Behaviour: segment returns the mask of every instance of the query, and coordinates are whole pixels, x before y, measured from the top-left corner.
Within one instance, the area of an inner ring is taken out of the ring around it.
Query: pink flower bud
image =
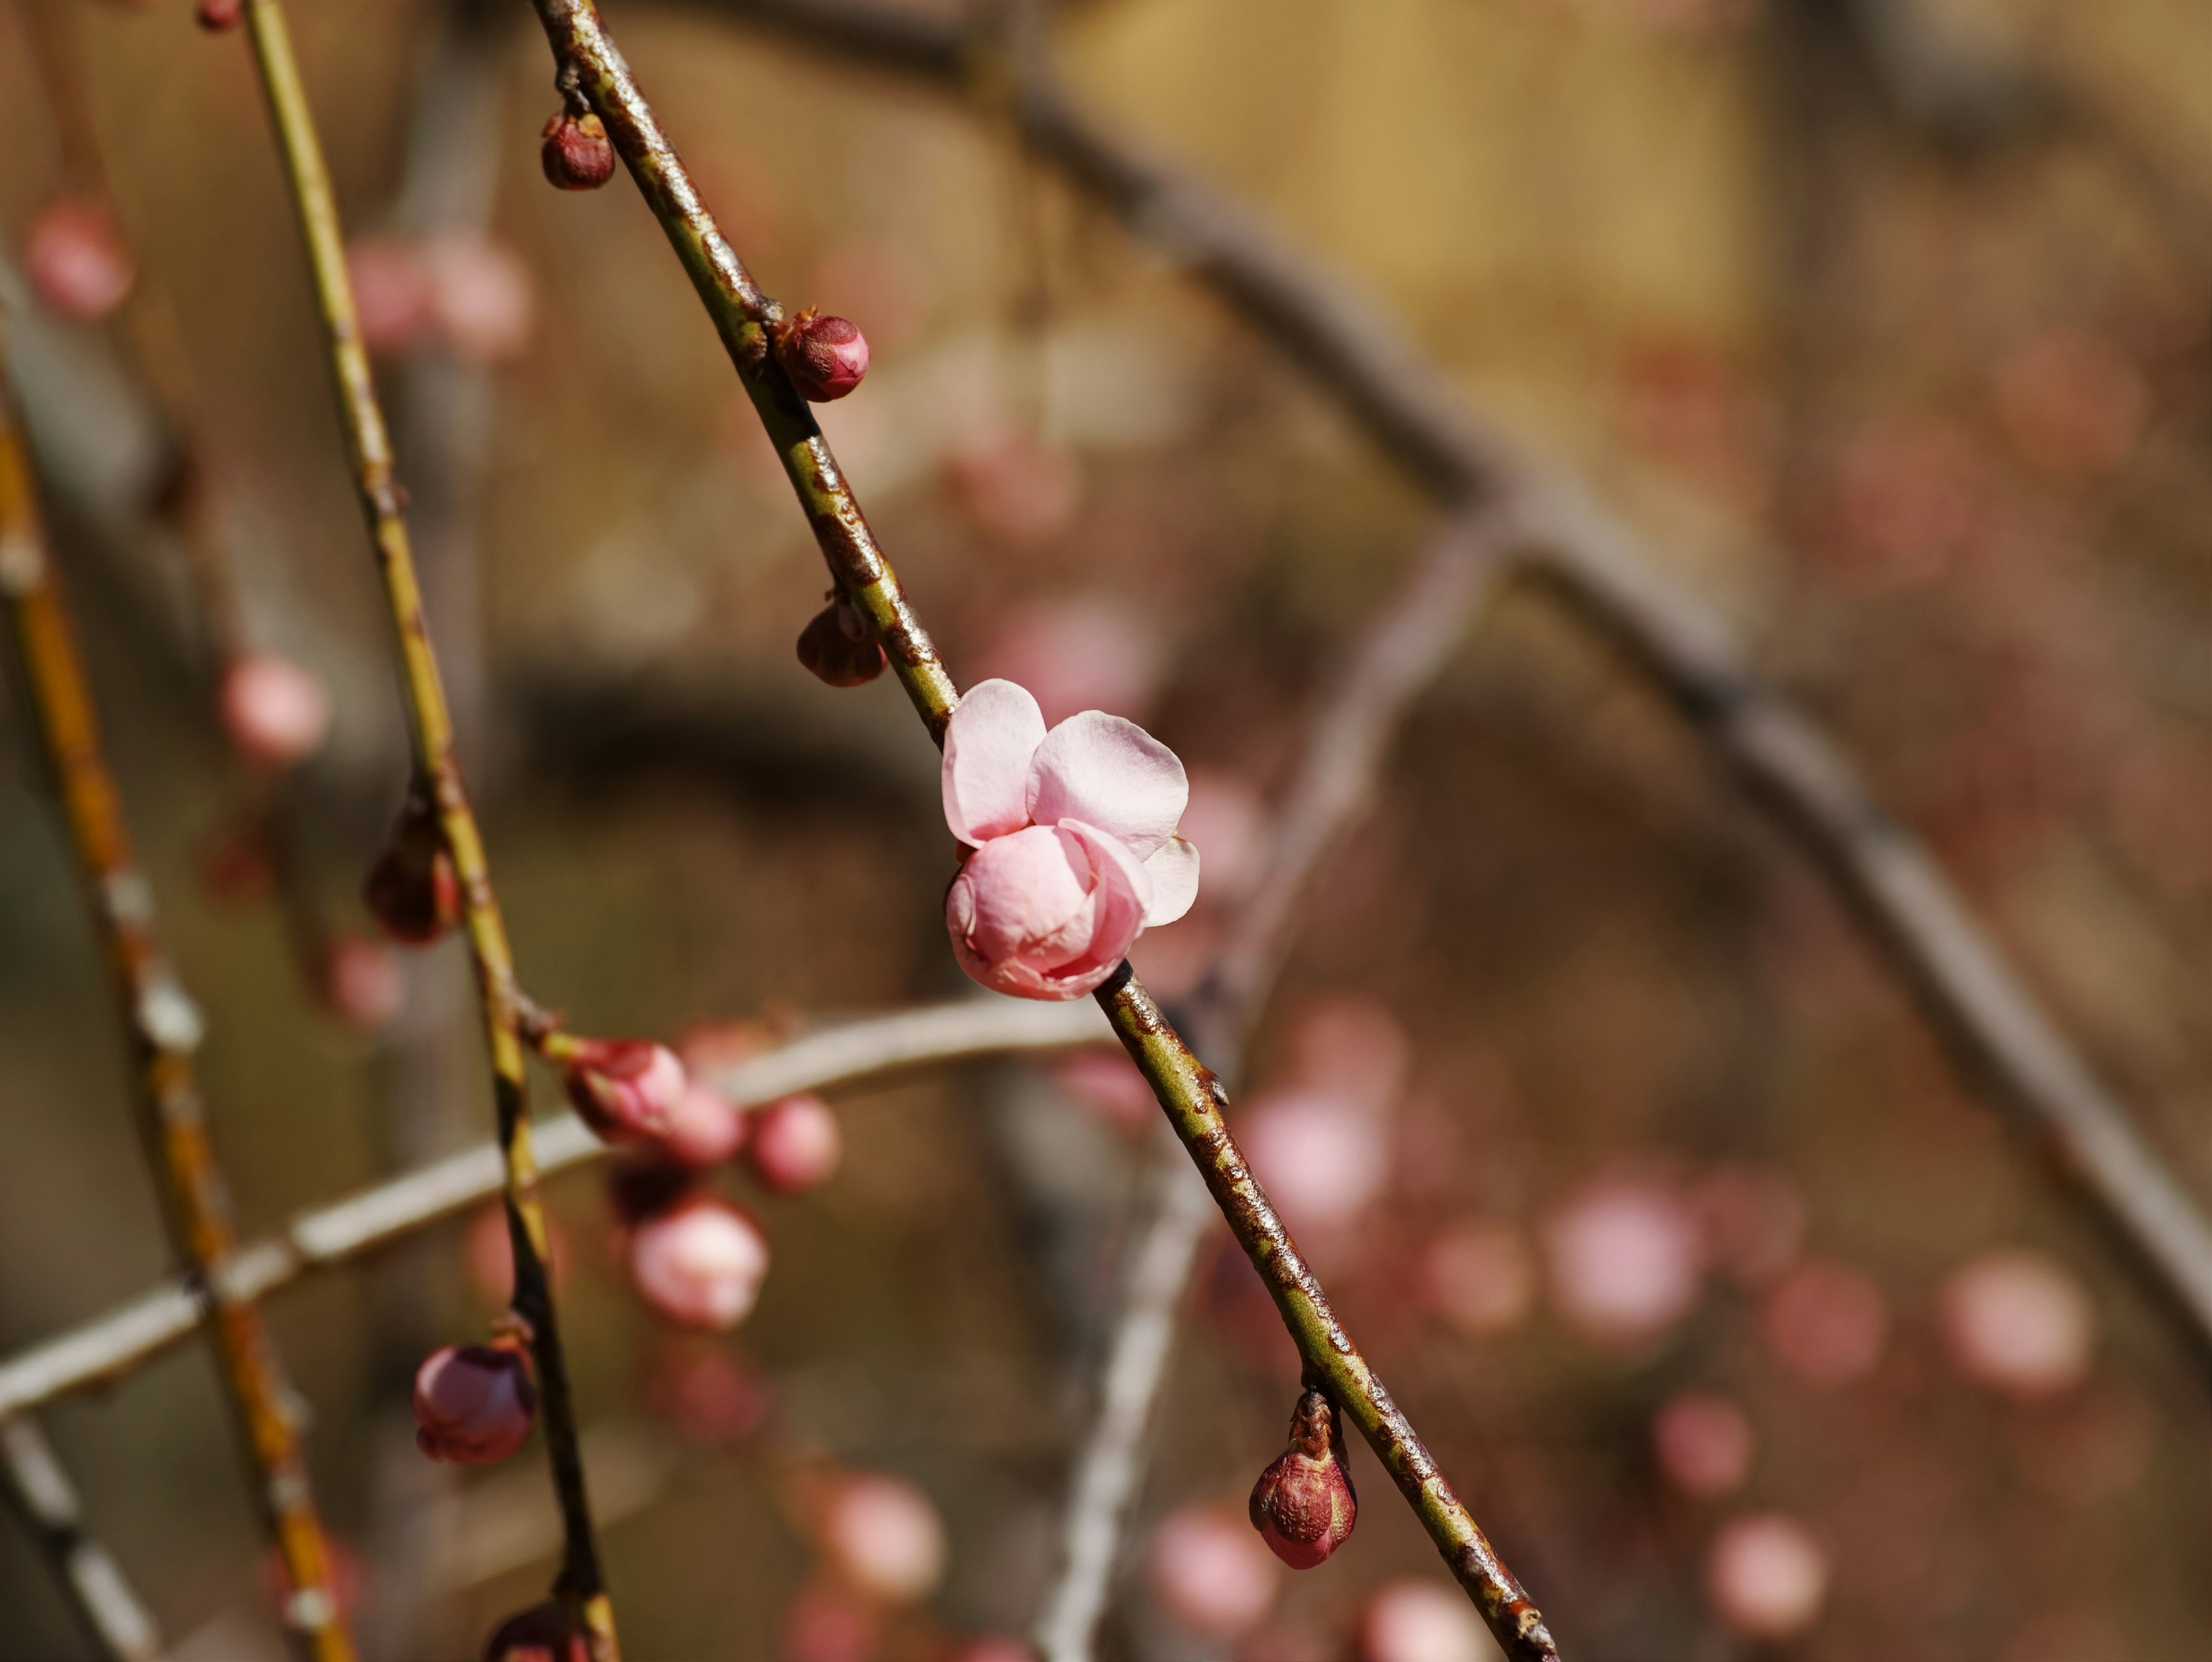
[[[224,33],[238,25],[243,14],[243,0],[198,0],[194,13],[196,21],[202,29],[210,33]]]
[[[135,279],[131,264],[107,210],[96,203],[64,197],[48,204],[32,222],[22,249],[26,272],[40,300],[57,314],[79,322],[96,322],[110,315],[125,300]]]
[[[1652,1423],[1653,1448],[1662,1471],[1678,1489],[1692,1496],[1712,1497],[1740,1488],[1749,1476],[1753,1451],[1753,1432],[1747,1415],[1734,1401],[1715,1393],[1692,1391],[1679,1393],[1662,1406]]]
[[[840,1479],[829,1488],[817,1519],[817,1535],[824,1558],[845,1583],[872,1598],[890,1604],[913,1603],[924,1598],[938,1586],[946,1566],[948,1549],[944,1526],[930,1498],[913,1484],[881,1473],[860,1473]]]
[[[349,936],[331,941],[324,951],[319,965],[319,994],[328,1011],[345,1025],[362,1032],[381,1029],[397,1015],[405,998],[404,976],[393,953],[380,941]]]
[[[1264,1619],[1277,1594],[1279,1569],[1275,1559],[1252,1531],[1224,1509],[1195,1505],[1170,1514],[1155,1531],[1148,1557],[1148,1578],[1153,1592],[1168,1614],[1182,1626],[1210,1637],[1233,1641],[1250,1632]]]
[[[616,162],[615,152],[600,118],[595,113],[574,114],[564,109],[550,119],[542,132],[541,162],[545,179],[556,188],[568,191],[592,190],[604,186],[611,176]]]
[[[851,321],[806,308],[772,329],[772,342],[775,358],[802,397],[811,402],[828,402],[842,398],[859,386],[869,366],[869,350],[863,333]]]
[[[1769,1513],[1741,1518],[1730,1523],[1716,1537],[1706,1562],[1706,1590],[1717,1617],[1729,1629],[1752,1638],[1778,1641],[1801,1635],[1815,1622],[1826,1594],[1829,1574],[1827,1556],[1800,1522],[1782,1513]]]
[[[1498,1652],[1464,1592],[1432,1580],[1407,1579],[1387,1584],[1370,1598],[1362,1610],[1358,1630],[1358,1662],[1493,1662]]]
[[[659,1315],[682,1326],[726,1331],[738,1325],[753,1309],[769,1265],[769,1248],[761,1230],[747,1218],[722,1202],[704,1196],[684,1201],[665,1214],[641,1221],[635,1229],[629,1245],[629,1269],[639,1293]]]
[[[520,1449],[530,1437],[538,1395],[520,1348],[509,1341],[494,1344],[442,1348],[423,1362],[416,1377],[413,1402],[419,1448],[431,1458],[460,1464],[485,1464],[504,1460]]]
[[[810,1093],[781,1099],[753,1114],[745,1149],[745,1159],[763,1187],[780,1194],[798,1193],[825,1181],[836,1170],[842,1156],[842,1135],[836,1117],[828,1105]]]
[[[592,1662],[592,1647],[589,1632],[578,1613],[557,1600],[550,1600],[508,1617],[488,1637],[482,1652],[483,1662]]]
[[[1302,1395],[1294,1411],[1287,1451],[1264,1470],[1252,1490],[1248,1508],[1251,1523],[1277,1557],[1294,1569],[1311,1568],[1326,1560],[1352,1533],[1356,1519],[1356,1497],[1344,1462],[1341,1428],[1327,1397],[1310,1389]]]
[[[550,1053],[562,1067],[563,1083],[573,1106],[598,1135],[609,1141],[635,1141],[666,1137],[673,1128],[689,1081],[682,1064],[667,1047],[642,1039],[569,1039]]]
[[[234,746],[252,761],[273,768],[290,767],[316,752],[327,734],[331,716],[330,698],[320,680],[307,669],[277,654],[256,652],[236,657],[225,670],[218,691],[218,709],[225,734]]]
[[[668,1128],[659,1141],[665,1153],[688,1167],[703,1168],[720,1164],[734,1156],[747,1140],[746,1117],[715,1092],[694,1080],[689,1082],[671,1113]]]
[[[888,662],[881,648],[870,636],[865,619],[851,606],[840,600],[827,606],[811,620],[797,641],[797,654],[801,664],[828,685],[849,688],[872,680],[880,674]]]
[[[440,820],[428,802],[413,797],[399,813],[385,849],[368,871],[362,891],[365,905],[387,937],[406,945],[424,945],[441,938],[460,921],[464,910],[461,888]]]
[[[2091,1368],[2094,1340],[2094,1311],[2087,1294],[2067,1272],[2039,1256],[2025,1251],[1999,1251],[1974,1258],[1953,1273],[1945,1283],[1941,1301],[1945,1348],[1960,1373],[1973,1383],[2025,1400],[2058,1395],[2081,1383]]]

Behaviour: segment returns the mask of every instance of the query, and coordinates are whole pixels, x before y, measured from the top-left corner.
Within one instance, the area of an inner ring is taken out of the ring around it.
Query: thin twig
[[[1319,702],[1297,773],[1272,827],[1262,875],[1228,923],[1224,943],[1188,1006],[1191,1028],[1232,1083],[1239,1082],[1249,1036],[1276,978],[1309,886],[1325,859],[1371,800],[1382,761],[1415,695],[1437,673],[1498,575],[1511,525],[1487,518],[1448,531],[1434,545],[1361,634],[1342,673]],[[1181,1310],[1214,1208],[1171,1139],[1164,1139],[1146,1169],[1147,1221],[1126,1252],[1127,1278],[1103,1366],[1097,1416],[1073,1463],[1063,1520],[1061,1562],[1042,1604],[1035,1634],[1047,1662],[1085,1662],[1092,1655],[1143,1475],[1148,1429],[1168,1375]]]
[[[106,764],[90,691],[45,540],[27,458],[11,400],[0,393],[0,594],[20,659],[27,706],[108,962],[119,1013],[131,1043],[140,1126],[162,1184],[172,1241],[188,1269],[206,1285],[227,1391],[248,1447],[258,1497],[290,1580],[287,1616],[316,1662],[351,1662],[354,1651],[330,1591],[327,1549],[313,1499],[292,1394],[258,1312],[228,1280],[235,1241],[193,1076],[192,1056],[201,1037],[201,1017],[162,953],[150,886],[135,868],[116,787]]]
[[[826,1027],[707,1077],[706,1081],[741,1107],[757,1106],[797,1093],[833,1088],[992,1055],[1042,1051],[1111,1042],[1111,1029],[1089,1005],[1042,1006],[994,999],[969,1000]],[[331,1203],[301,1212],[281,1233],[240,1247],[231,1259],[223,1284],[241,1299],[262,1299],[312,1272],[338,1267],[406,1239],[501,1194],[505,1178],[497,1145],[487,1141]],[[172,1280],[70,1330],[0,1361],[0,1419],[26,1414],[70,1395],[114,1384],[188,1338],[210,1314],[198,1279]],[[536,1141],[541,1176],[593,1164],[613,1152],[577,1119],[564,1112],[544,1122]]]
[[[1018,113],[1033,149],[1104,204],[1134,234],[1158,244],[1309,373],[1401,469],[1447,504],[1511,503],[1533,539],[1521,569],[1549,585],[1674,703],[1759,805],[1798,843],[1918,1003],[1969,1082],[2011,1117],[2179,1318],[2195,1353],[2212,1353],[2212,1225],[2034,997],[1927,850],[1871,797],[1847,760],[1821,731],[1754,674],[1732,631],[1707,603],[1667,575],[1639,539],[1575,482],[1522,452],[1476,417],[1443,374],[1310,256],[1236,203],[1126,144],[1076,111],[1054,85],[1035,79],[1019,89]],[[713,0],[726,15],[769,27],[799,44],[964,91],[965,31],[860,0]]]
[[[932,737],[940,743],[957,695],[809,411],[768,350],[768,326],[781,316],[721,235],[589,0],[533,0],[562,77],[575,76],[687,270],[783,462],[839,590],[867,618]],[[1278,1305],[1309,1372],[1362,1430],[1510,1655],[1524,1659],[1557,1656],[1540,1614],[1500,1561],[1341,1325],[1245,1163],[1221,1117],[1226,1089],[1195,1057],[1126,965],[1096,995]]]
[[[617,1662],[619,1647],[592,1525],[571,1393],[548,1264],[548,1235],[538,1195],[524,1050],[518,1033],[512,956],[477,827],[454,752],[452,721],[427,629],[387,435],[356,318],[334,199],[279,0],[251,0],[245,13],[256,64],[268,100],[310,267],[354,476],[377,557],[397,644],[416,790],[434,807],[464,896],[465,924],[477,979],[489,1056],[514,1269],[513,1311],[527,1327],[555,1488],[563,1522],[567,1549],[554,1590],[587,1628],[598,1662]]]
[[[104,1546],[88,1532],[76,1491],[42,1431],[27,1417],[0,1421],[0,1488],[51,1562],[75,1611],[105,1662],[155,1662],[162,1649],[158,1628]]]

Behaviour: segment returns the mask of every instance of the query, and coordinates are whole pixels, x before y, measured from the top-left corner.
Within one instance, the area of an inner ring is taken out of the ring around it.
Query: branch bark
[[[545,1441],[567,1544],[554,1591],[590,1633],[596,1662],[619,1662],[619,1644],[592,1523],[573,1400],[550,1274],[548,1234],[538,1194],[526,1075],[511,950],[457,757],[452,717],[427,628],[388,437],[356,314],[334,198],[279,0],[250,0],[244,15],[309,263],[353,474],[372,540],[394,631],[413,763],[412,789],[433,806],[464,897],[464,922],[477,974],[504,1171],[503,1192],[514,1263],[514,1314],[526,1326],[538,1383]]]
[[[202,1019],[163,953],[150,886],[135,867],[116,785],[106,765],[89,685],[44,536],[29,463],[11,400],[0,392],[0,600],[21,664],[27,707],[108,964],[119,1016],[130,1043],[140,1126],[162,1187],[171,1237],[179,1257],[207,1288],[222,1373],[246,1443],[261,1511],[283,1559],[292,1591],[285,1613],[305,1649],[319,1662],[350,1662],[355,1653],[331,1591],[328,1550],[312,1495],[291,1390],[257,1308],[229,1282],[235,1241],[192,1070]]]
[[[590,0],[533,0],[564,83],[571,76],[590,101],[692,280],[781,458],[841,594],[866,618],[933,740],[939,743],[958,695],[806,407],[769,352],[768,328],[783,314],[761,290],[720,232]],[[1185,1043],[1126,965],[1096,995],[1269,1290],[1310,1373],[1361,1429],[1510,1656],[1532,1661],[1558,1655],[1540,1613],[1498,1556],[1335,1316],[1221,1119],[1227,1090]]]
[[[104,1546],[88,1532],[74,1487],[40,1428],[27,1417],[0,1421],[0,1486],[53,1567],[76,1614],[105,1662],[156,1662],[162,1649],[158,1628]]]

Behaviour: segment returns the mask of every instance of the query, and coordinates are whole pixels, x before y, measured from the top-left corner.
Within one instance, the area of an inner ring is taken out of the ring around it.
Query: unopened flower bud
[[[194,14],[196,21],[200,27],[210,33],[225,32],[235,27],[242,17],[243,0],[198,0]]]
[[[276,653],[251,652],[233,659],[223,673],[217,695],[219,715],[226,736],[236,749],[252,761],[270,768],[287,768],[303,760],[319,749],[328,732],[331,717],[330,697],[319,679],[299,663]]]
[[[866,622],[855,609],[842,600],[833,600],[811,619],[797,641],[797,654],[802,664],[825,684],[840,688],[858,685],[875,679],[885,668],[886,658],[880,646],[870,636]]]
[[[1292,1568],[1310,1568],[1325,1561],[1352,1533],[1356,1516],[1356,1498],[1345,1463],[1341,1429],[1327,1397],[1310,1389],[1303,1394],[1293,1414],[1288,1450],[1264,1471],[1253,1489],[1248,1507],[1251,1522],[1276,1555]]]
[[[688,1079],[681,1062],[667,1047],[643,1039],[566,1039],[549,1053],[562,1068],[564,1087],[575,1110],[600,1136],[612,1141],[666,1138],[674,1129]]]
[[[866,338],[855,325],[843,318],[823,314],[810,307],[773,327],[772,340],[775,357],[800,395],[810,402],[829,402],[843,397],[859,386],[869,366],[870,356]]]
[[[488,1638],[482,1652],[482,1662],[592,1662],[592,1647],[589,1632],[578,1613],[558,1600],[550,1600],[509,1616]]]
[[[659,1314],[679,1325],[722,1332],[738,1326],[753,1309],[768,1268],[769,1252],[765,1238],[754,1222],[720,1200],[702,1196],[683,1202],[666,1214],[641,1221],[630,1237],[630,1272],[639,1293]]]
[[[33,220],[23,245],[24,265],[29,282],[41,301],[56,313],[79,322],[97,322],[112,314],[125,300],[135,278],[132,265],[108,212],[95,202],[65,197],[50,204]]]
[[[504,1460],[520,1449],[529,1439],[537,1404],[537,1391],[520,1346],[510,1341],[494,1344],[442,1348],[423,1362],[416,1377],[412,1402],[420,1451],[433,1459],[482,1465]]]
[[[441,938],[459,922],[464,911],[461,886],[438,817],[427,801],[416,796],[401,810],[386,846],[367,874],[362,892],[364,904],[384,932],[393,940],[407,945],[424,945]]]
[[[835,1172],[842,1155],[842,1135],[836,1115],[827,1104],[810,1093],[781,1099],[754,1113],[745,1150],[746,1161],[764,1187],[781,1194],[798,1193],[823,1182]]]
[[[612,174],[617,157],[601,119],[595,113],[575,114],[564,108],[549,119],[542,133],[541,161],[546,180],[557,189],[571,191],[592,190],[605,185]]]
[[[734,1156],[745,1141],[748,1130],[745,1117],[713,1090],[696,1081],[690,1083],[671,1114],[669,1128],[659,1141],[665,1153],[688,1167],[703,1168],[721,1164]]]

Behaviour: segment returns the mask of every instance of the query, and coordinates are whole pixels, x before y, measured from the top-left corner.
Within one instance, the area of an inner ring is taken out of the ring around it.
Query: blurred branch
[[[991,1055],[1055,1050],[1110,1041],[1110,1029],[1089,1005],[1036,1006],[994,999],[962,1001],[826,1027],[709,1076],[705,1081],[739,1106],[757,1106],[799,1092],[833,1088]],[[222,1284],[239,1297],[258,1300],[313,1271],[338,1267],[500,1196],[504,1180],[497,1145],[487,1141],[334,1202],[298,1214],[281,1233],[243,1246],[232,1258]],[[72,1394],[113,1383],[187,1338],[209,1316],[204,1289],[196,1279],[173,1280],[70,1331],[0,1361],[0,1421]],[[612,1152],[572,1115],[549,1117],[537,1139],[540,1173],[548,1176],[590,1164]]]
[[[75,1488],[40,1428],[27,1417],[0,1420],[0,1488],[53,1565],[73,1608],[105,1662],[155,1662],[162,1652],[158,1628],[106,1549],[88,1533]]]
[[[761,290],[721,234],[589,0],[534,0],[563,84],[581,88],[690,277],[781,458],[842,599],[866,618],[929,732],[939,744],[958,695],[807,408],[769,351],[768,329],[783,314]],[[1304,1362],[1308,1377],[1358,1426],[1510,1656],[1529,1660],[1558,1655],[1540,1615],[1500,1560],[1346,1332],[1243,1158],[1220,1113],[1228,1099],[1222,1083],[1191,1051],[1126,965],[1094,995],[1148,1082],[1277,1306]]]
[[[535,1370],[547,1451],[563,1522],[567,1549],[554,1591],[590,1635],[595,1662],[618,1662],[619,1647],[594,1535],[549,1263],[549,1237],[538,1192],[525,1058],[511,950],[455,751],[452,718],[427,629],[390,444],[356,317],[334,198],[279,0],[250,0],[245,15],[255,63],[268,102],[306,249],[350,462],[387,601],[398,656],[413,764],[410,789],[434,811],[462,894],[465,928],[476,971],[490,1065],[514,1272],[512,1312],[526,1327]]]
[[[208,1288],[223,1377],[243,1434],[264,1518],[279,1549],[291,1589],[287,1617],[318,1662],[351,1662],[355,1653],[330,1588],[328,1554],[304,1460],[295,1400],[258,1311],[228,1280],[235,1240],[193,1075],[193,1054],[201,1038],[202,1019],[161,950],[150,885],[135,868],[116,786],[106,763],[90,688],[48,552],[13,402],[0,392],[0,597],[20,661],[26,704],[107,962],[130,1050],[141,1129],[162,1184],[172,1242],[191,1272]]]
[[[1531,539],[1522,565],[1608,638],[1686,715],[1749,795],[1801,846],[1909,990],[1966,1076],[2049,1156],[2048,1165],[2127,1251],[2178,1315],[2199,1355],[2212,1346],[2212,1226],[2045,1012],[1922,845],[1881,807],[1827,737],[1753,673],[1727,624],[1705,602],[1662,572],[1640,539],[1571,478],[1522,451],[1473,414],[1443,374],[1312,258],[1231,200],[1136,150],[1077,111],[1054,84],[1038,78],[1019,88],[1017,108],[1030,144],[1109,207],[1135,234],[1157,243],[1303,367],[1401,468],[1448,505],[1510,504]],[[800,45],[921,76],[958,91],[964,35],[942,24],[924,46],[913,20],[849,0],[712,0],[725,15],[771,27]]]

